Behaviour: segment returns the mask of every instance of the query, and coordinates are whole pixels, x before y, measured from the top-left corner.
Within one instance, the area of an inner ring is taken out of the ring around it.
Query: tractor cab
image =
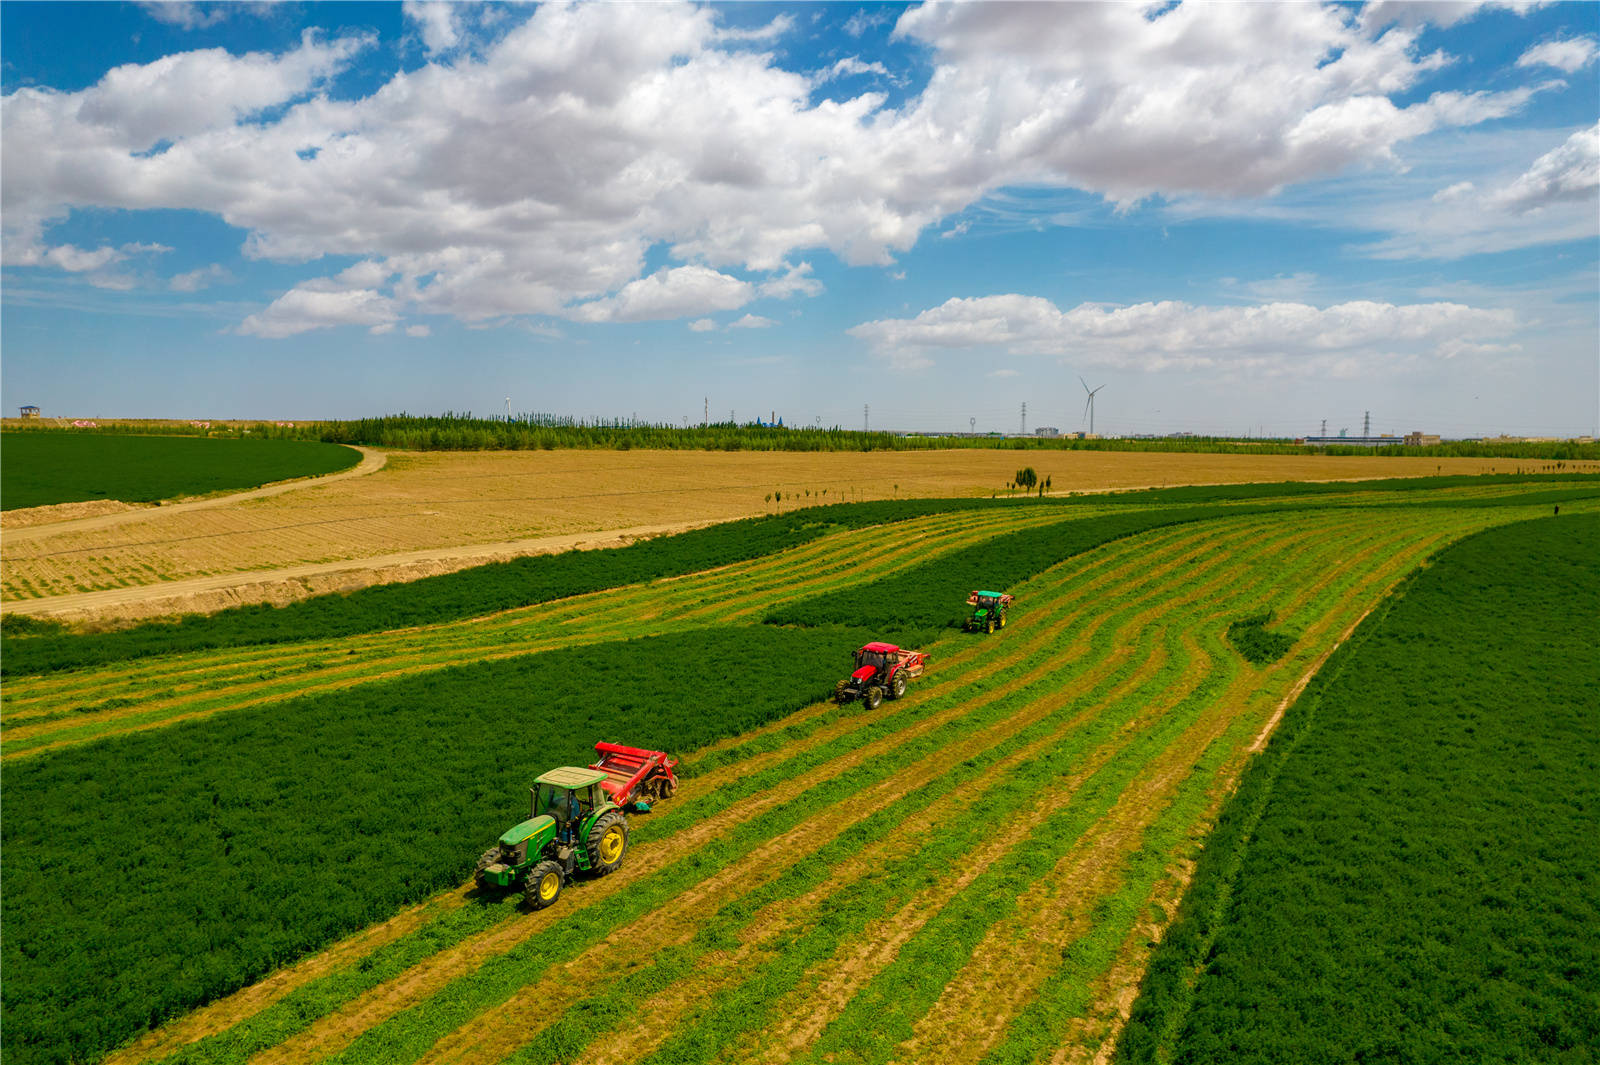
[[[568,878],[579,870],[603,877],[618,868],[627,849],[628,826],[625,814],[609,797],[602,785],[609,779],[607,772],[591,768],[561,767],[539,776],[530,790],[530,818],[506,831],[479,859],[474,879],[482,889],[503,889],[521,885],[526,903],[536,910],[555,902]]]
[[[539,777],[531,790],[530,819],[548,815],[556,824],[558,839],[566,842],[571,840],[580,825],[609,800],[600,785],[608,778],[604,772],[588,768],[562,767],[548,772]]]
[[[1012,595],[986,590],[976,590],[970,593],[967,602],[973,609],[965,624],[967,631],[985,631],[990,633],[1005,626],[1007,609],[1013,600]]]
[[[852,675],[857,679],[866,679],[898,663],[900,659],[900,650],[898,646],[880,642],[873,642],[865,645],[853,653],[857,668]]]

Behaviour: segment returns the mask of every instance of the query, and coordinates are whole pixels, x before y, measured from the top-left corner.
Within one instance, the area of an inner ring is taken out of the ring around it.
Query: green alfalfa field
[[[8,1061],[265,1062],[1087,1061],[1110,1048],[1210,831],[1283,715],[1341,645],[1359,657],[1366,630],[1418,573],[1476,534],[1560,512],[1560,531],[1594,524],[1600,486],[1587,479],[1486,484],[1452,479],[1402,487],[1131,495],[1069,504],[1016,500],[864,510],[836,506],[785,516],[752,551],[737,538],[667,541],[610,587],[577,554],[506,600],[506,580],[432,585],[438,612],[385,627],[377,600],[353,596],[276,615],[242,613],[98,638],[31,630],[8,633],[3,700],[5,1054]],[[666,748],[684,758],[679,794],[633,822],[630,851],[617,874],[572,883],[556,906],[536,912],[469,886],[475,856],[524,810],[529,780],[552,765],[585,763],[599,739]],[[873,709],[824,701],[858,643],[877,637],[932,652],[931,669],[903,698]],[[992,637],[959,631],[966,593],[981,584],[1017,595],[1008,628]]]

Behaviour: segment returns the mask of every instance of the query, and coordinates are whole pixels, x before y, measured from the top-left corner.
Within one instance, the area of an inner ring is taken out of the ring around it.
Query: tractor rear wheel
[[[850,700],[849,692],[850,684],[848,680],[839,680],[834,688],[833,697],[835,702],[841,705]]]
[[[614,810],[606,813],[596,820],[588,835],[586,846],[591,870],[598,876],[607,875],[620,866],[628,845],[628,825],[625,817],[620,811]]]
[[[538,910],[549,906],[557,900],[564,886],[565,876],[562,865],[552,860],[545,860],[535,865],[527,874],[524,887],[524,898],[530,909]]]
[[[891,680],[888,692],[888,697],[892,699],[897,699],[903,696],[906,690],[907,684],[905,676],[903,672],[897,672]]]
[[[1003,629],[1006,624],[1006,615],[1001,615],[999,623],[999,627]]]
[[[876,710],[883,700],[885,692],[882,687],[875,685],[871,685],[866,690],[863,697],[863,700],[869,710]]]

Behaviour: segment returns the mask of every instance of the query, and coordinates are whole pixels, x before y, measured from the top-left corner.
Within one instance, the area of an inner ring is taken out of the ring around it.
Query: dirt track
[[[690,522],[636,527],[596,533],[584,533],[396,553],[361,559],[284,567],[262,572],[238,572],[185,580],[48,597],[43,599],[7,601],[3,610],[18,614],[47,615],[64,621],[130,619],[194,612],[210,612],[245,603],[287,602],[313,594],[353,590],[375,584],[413,580],[485,563],[530,555],[623,546],[641,538],[685,531],[705,523]]]

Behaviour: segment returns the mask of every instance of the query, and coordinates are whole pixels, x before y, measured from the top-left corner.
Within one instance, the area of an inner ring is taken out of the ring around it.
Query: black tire
[[[876,685],[871,685],[864,691],[863,700],[869,710],[876,710],[884,699],[884,689]]]
[[[907,682],[903,671],[895,674],[891,679],[887,694],[890,699],[898,699],[904,695],[907,687]]]
[[[841,705],[849,701],[850,697],[849,693],[850,683],[848,680],[839,680],[834,688],[833,697],[835,702]]]
[[[597,877],[607,875],[620,867],[628,845],[628,825],[625,815],[619,810],[612,810],[600,816],[591,828],[585,843],[591,870]],[[620,833],[620,841],[616,838]]]
[[[992,618],[987,622],[987,634],[992,634],[995,630],[995,624]]]
[[[546,908],[557,900],[564,887],[566,877],[562,865],[552,860],[545,860],[537,864],[527,873],[524,885],[524,899],[530,909],[536,910]]]
[[[1002,630],[1006,625],[1006,615],[1001,615],[999,622],[999,626]]]
[[[478,860],[474,876],[475,880],[480,875],[492,864],[498,859],[500,851],[499,847],[495,846],[486,851]]]

